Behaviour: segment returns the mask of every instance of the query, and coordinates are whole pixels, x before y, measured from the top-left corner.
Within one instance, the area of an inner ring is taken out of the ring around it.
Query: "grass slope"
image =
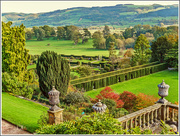
[[[28,131],[33,133],[38,127],[37,121],[40,117],[40,116],[43,112],[47,112],[48,108],[36,103],[22,99],[16,97],[8,94],[9,93],[2,92],[2,118],[16,125],[21,126],[21,125],[27,128],[27,132]]]
[[[169,95],[165,98],[169,101],[173,103],[178,101],[178,72],[176,71],[170,71],[167,70],[163,71],[149,75],[142,77],[138,78],[123,82],[118,83],[110,86],[116,93],[122,93],[123,91],[127,91],[131,92],[135,94],[142,93],[150,95],[155,95],[153,96],[159,97],[158,94],[158,89],[157,85],[160,83],[162,83],[163,78],[165,82],[165,83],[169,85],[170,85],[169,91]],[[104,88],[100,88],[98,89],[86,92],[85,94],[90,97],[95,98],[95,96]]]
[[[100,50],[93,48],[93,42],[91,38],[86,44],[83,44],[79,43],[78,45],[74,45],[72,40],[53,40],[52,38],[48,40],[46,40],[46,39],[42,41],[37,41],[36,39],[28,40],[26,42],[26,49],[27,49],[31,50],[28,52],[33,55],[39,54],[39,56],[42,52],[47,50],[54,51],[59,54],[72,55],[81,55],[94,56],[101,55],[105,56],[109,56],[109,51],[107,50]],[[50,46],[46,45],[49,44],[50,44]]]

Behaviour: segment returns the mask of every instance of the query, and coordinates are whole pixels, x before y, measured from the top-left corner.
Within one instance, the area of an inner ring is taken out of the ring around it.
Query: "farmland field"
[[[169,91],[169,95],[165,98],[169,101],[173,103],[178,101],[178,80],[178,72],[176,71],[170,71],[166,70],[164,71],[158,72],[153,74],[142,77],[141,77],[127,81],[121,82],[110,86],[117,94],[124,92],[122,91],[127,91],[131,92],[135,94],[142,93],[150,95],[153,95],[160,98],[158,95],[158,89],[157,85],[163,82],[161,81],[164,80],[166,84],[170,85]],[[86,95],[92,97],[90,98],[95,98],[95,96],[104,88],[100,88],[95,90],[89,91],[85,93]]]
[[[37,122],[40,117],[40,114],[41,116],[43,112],[45,112],[47,113],[48,108],[36,103],[22,99],[16,97],[8,94],[8,93],[3,92],[2,95],[2,118],[12,123],[21,127],[22,126],[26,128],[29,132],[34,132],[38,127],[38,126]]]
[[[88,39],[90,40],[85,44],[82,44],[80,43],[76,45],[73,44],[73,41],[69,40],[53,40],[51,37],[49,40],[37,41],[36,39],[28,40],[26,42],[26,49],[29,49],[29,54],[34,55],[40,55],[42,52],[47,50],[54,51],[59,54],[72,55],[81,55],[94,56],[101,55],[105,56],[109,56],[109,51],[107,50],[100,50],[93,48],[93,43],[92,39]],[[117,50],[117,54],[118,52],[120,50]],[[49,46],[46,44],[50,44]]]

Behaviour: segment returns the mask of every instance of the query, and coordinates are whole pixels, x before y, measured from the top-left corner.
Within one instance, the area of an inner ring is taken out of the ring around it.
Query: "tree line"
[[[82,39],[82,44],[88,42],[88,39],[91,38],[91,34],[88,30],[87,28],[83,28],[83,33],[80,33],[78,27],[73,25],[69,26],[58,26],[57,28],[48,26],[49,25],[44,25],[39,27],[35,26],[31,29],[26,29],[26,39],[29,40],[33,38],[34,35],[36,37],[38,41],[42,41],[45,38],[50,39],[48,38],[53,37],[53,39],[62,40],[60,39],[69,40],[73,40],[75,45]]]

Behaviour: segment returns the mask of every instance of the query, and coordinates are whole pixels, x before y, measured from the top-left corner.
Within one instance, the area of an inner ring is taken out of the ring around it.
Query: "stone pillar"
[[[169,120],[169,106],[166,106],[166,120]]]
[[[166,105],[162,105],[161,110],[161,120],[164,121],[165,121],[166,117]]]
[[[145,114],[143,114],[143,125],[142,123],[144,129],[145,127]]]
[[[130,129],[133,128],[133,119],[130,119],[129,129],[130,127]]]
[[[63,114],[63,109],[60,108],[56,105],[60,102],[59,99],[59,93],[60,95],[59,91],[56,90],[54,86],[53,86],[52,90],[48,93],[49,97],[49,103],[52,105],[48,111],[49,117],[49,122],[51,125],[54,124],[61,124],[59,123],[63,122],[63,116],[62,112]]]
[[[155,122],[157,122],[157,115],[158,109],[155,109]]]
[[[174,121],[174,109],[172,109],[172,118],[171,119],[173,123]]]
[[[149,120],[150,112],[148,112],[147,115],[147,127],[149,127]]]
[[[142,124],[141,123],[141,114],[139,117],[139,125],[140,129]]]
[[[152,125],[154,123],[153,120],[154,117],[153,116],[154,111],[151,111],[151,115],[150,122]]]
[[[64,109],[60,109],[55,111],[48,110],[49,118],[49,122],[51,125],[56,124],[56,125],[59,124],[63,122],[63,114],[62,114]]]
[[[134,120],[134,125],[136,128],[137,124],[137,115]]]

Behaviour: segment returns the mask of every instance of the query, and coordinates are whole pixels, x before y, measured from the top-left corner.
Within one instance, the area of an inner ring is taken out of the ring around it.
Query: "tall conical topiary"
[[[67,92],[69,82],[70,78],[70,69],[68,61],[63,58],[59,55],[53,51],[46,51],[42,53],[38,60],[37,67],[36,67],[39,78],[39,85],[40,89],[44,95],[45,96],[48,98],[48,93],[52,88],[54,85],[57,91],[58,90],[60,92],[60,96],[64,96]]]

